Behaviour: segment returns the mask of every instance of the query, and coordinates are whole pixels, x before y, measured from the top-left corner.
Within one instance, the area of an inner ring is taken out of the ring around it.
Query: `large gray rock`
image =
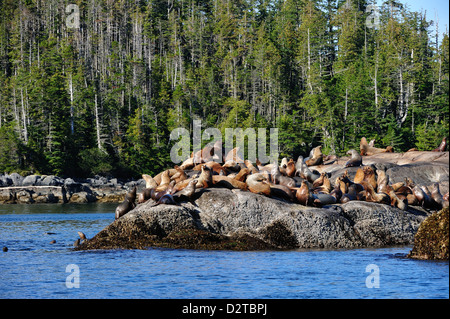
[[[213,249],[217,248],[217,241],[229,242],[230,238],[236,241],[239,249],[254,249],[254,245],[245,246],[247,242],[258,242],[260,248],[290,249],[303,248],[342,248],[375,247],[394,245],[408,245],[413,243],[414,236],[420,224],[426,215],[415,212],[405,212],[386,205],[356,201],[341,205],[332,205],[321,208],[307,207],[247,192],[224,189],[209,189],[198,193],[195,203],[183,203],[179,205],[162,205],[154,206],[153,200],[140,205],[126,215],[115,221],[90,240],[81,245],[78,249],[140,248],[158,246],[193,248],[192,241],[197,241],[201,248],[212,249],[204,241],[205,236],[212,235]],[[187,233],[191,236],[185,247],[177,235],[187,230],[195,230]],[[178,241],[173,241],[174,235]]]

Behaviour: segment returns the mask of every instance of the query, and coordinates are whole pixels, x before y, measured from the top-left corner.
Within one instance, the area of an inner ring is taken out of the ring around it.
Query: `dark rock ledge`
[[[320,248],[330,249],[347,248],[380,247],[398,245],[412,245],[419,226],[426,216],[426,212],[413,209],[405,211],[385,205],[366,202],[354,201],[344,204],[332,205],[321,208],[307,207],[274,198],[270,198],[248,192],[224,189],[213,188],[197,191],[194,203],[187,202],[176,205],[157,205],[151,200],[138,206],[126,215],[116,220],[92,238],[74,249],[80,250],[103,249],[144,249],[150,247],[200,249],[251,250],[279,249]]]

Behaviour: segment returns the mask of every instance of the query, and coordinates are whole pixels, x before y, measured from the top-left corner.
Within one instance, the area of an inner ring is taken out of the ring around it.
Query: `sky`
[[[439,41],[441,41],[443,36],[444,32],[449,29],[449,4],[448,0],[400,0],[399,2],[407,5],[411,11],[416,11],[420,12],[426,10],[426,14],[427,20],[436,20],[436,13],[438,18],[439,24],[438,23],[439,31]],[[383,0],[377,0],[378,5],[385,1]],[[435,31],[435,24],[429,29]]]

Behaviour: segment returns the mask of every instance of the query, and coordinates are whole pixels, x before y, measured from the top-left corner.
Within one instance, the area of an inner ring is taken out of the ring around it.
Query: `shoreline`
[[[24,204],[57,203],[61,204],[68,203],[119,203],[124,200],[126,193],[135,186],[140,190],[145,188],[145,181],[142,179],[135,181],[122,181],[116,178],[110,178],[99,176],[84,179],[72,178],[63,178],[52,175],[29,175],[24,177],[16,173],[9,174],[0,174],[0,204]]]

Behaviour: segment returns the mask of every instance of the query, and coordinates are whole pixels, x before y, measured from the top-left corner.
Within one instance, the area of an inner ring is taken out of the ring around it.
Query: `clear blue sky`
[[[449,5],[448,0],[400,0],[401,3],[406,4],[408,8],[412,11],[417,11],[419,12],[426,11],[427,20],[436,20],[436,13],[439,21],[439,40],[441,41],[443,36],[442,36],[444,32],[449,29]],[[386,0],[377,0],[377,3],[380,4]],[[429,29],[435,31],[435,24]]]

